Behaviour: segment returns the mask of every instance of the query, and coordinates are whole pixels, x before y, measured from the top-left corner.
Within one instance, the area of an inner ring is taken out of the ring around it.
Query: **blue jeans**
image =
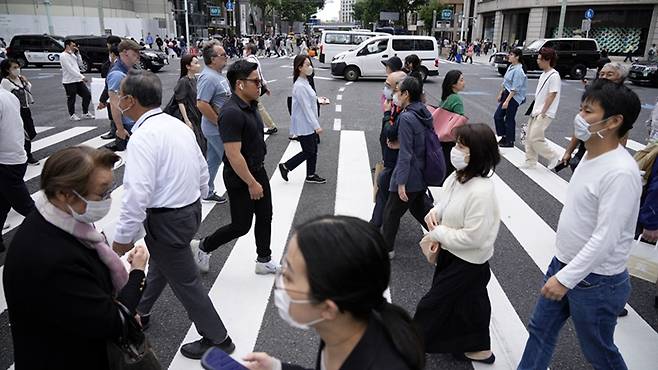
[[[567,319],[572,318],[581,348],[586,358],[594,369],[628,369],[614,342],[614,332],[617,321],[618,314],[623,308],[630,294],[631,289],[628,270],[619,274],[610,276],[590,274],[564,296],[561,301],[552,301],[540,296],[529,323],[529,337],[518,369],[545,369],[549,366],[556,344],[559,332]],[[563,265],[554,257],[545,276],[545,281],[559,271]]]
[[[209,184],[208,182],[209,190],[209,196],[213,194],[215,190],[214,185],[215,178],[217,174],[218,170],[223,158],[224,152],[224,147],[220,135],[204,135],[207,140],[207,162],[209,174]]]
[[[515,128],[516,124],[515,119],[519,104],[513,97],[510,101],[507,109],[502,109],[502,104],[510,93],[506,90],[501,94],[501,99],[495,112],[494,117],[496,131],[497,135],[503,137],[506,142],[515,142]]]

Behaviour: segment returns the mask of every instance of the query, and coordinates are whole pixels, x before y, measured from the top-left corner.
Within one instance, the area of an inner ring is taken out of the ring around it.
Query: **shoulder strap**
[[[552,78],[555,73],[557,73],[558,72],[554,72],[550,74],[543,83],[538,92],[537,95],[543,90],[543,88],[546,84],[550,78]]]

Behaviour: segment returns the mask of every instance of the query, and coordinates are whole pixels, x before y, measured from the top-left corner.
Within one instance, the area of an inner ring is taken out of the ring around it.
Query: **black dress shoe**
[[[514,142],[510,142],[506,141],[505,142],[499,143],[499,147],[506,148],[510,148],[514,147]]]
[[[288,181],[288,175],[289,171],[283,163],[280,163],[278,166],[279,169],[282,177],[287,183]]]
[[[116,138],[115,134],[111,133],[108,133],[103,135],[99,138],[106,140],[114,139]]]
[[[498,140],[498,144],[500,144],[506,142],[506,141],[505,137],[501,137],[499,141]]]
[[[32,165],[36,165],[39,164],[39,160],[35,159],[34,157],[30,155],[27,160],[27,163]]]
[[[628,316],[628,310],[624,308],[618,315],[618,317],[624,317]]]
[[[115,152],[118,151],[120,151],[118,145],[114,142],[110,142],[112,143],[109,143],[104,146],[105,148]]]
[[[278,132],[278,128],[277,127],[273,127],[271,128],[270,128],[266,130],[266,134],[270,135],[274,134]]]
[[[495,362],[495,356],[492,352],[491,356],[486,359],[473,359],[468,357],[463,353],[452,353],[453,357],[458,360],[462,361],[479,362],[479,363],[492,364]]]
[[[203,355],[206,351],[212,347],[216,347],[229,354],[233,353],[235,349],[235,346],[230,337],[227,337],[222,343],[216,344],[205,338],[183,345],[180,350],[181,354],[185,357],[196,360],[201,359]]]

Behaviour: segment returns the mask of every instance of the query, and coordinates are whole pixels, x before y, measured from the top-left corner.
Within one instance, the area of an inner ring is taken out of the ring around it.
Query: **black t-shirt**
[[[266,146],[264,138],[264,125],[260,116],[257,110],[257,102],[247,103],[237,96],[237,94],[233,94],[220,110],[218,121],[219,133],[224,143],[237,142],[241,142],[241,153],[245,159],[252,174],[263,166],[264,160],[266,153]],[[223,159],[226,169],[232,170],[230,163],[225,154]]]

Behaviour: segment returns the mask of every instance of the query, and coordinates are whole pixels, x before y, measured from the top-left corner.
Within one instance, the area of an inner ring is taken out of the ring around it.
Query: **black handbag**
[[[162,368],[146,337],[143,332],[142,328],[128,309],[119,302],[115,302],[117,306],[122,323],[122,334],[118,339],[107,341],[107,352],[109,368],[115,370],[160,370]]]

